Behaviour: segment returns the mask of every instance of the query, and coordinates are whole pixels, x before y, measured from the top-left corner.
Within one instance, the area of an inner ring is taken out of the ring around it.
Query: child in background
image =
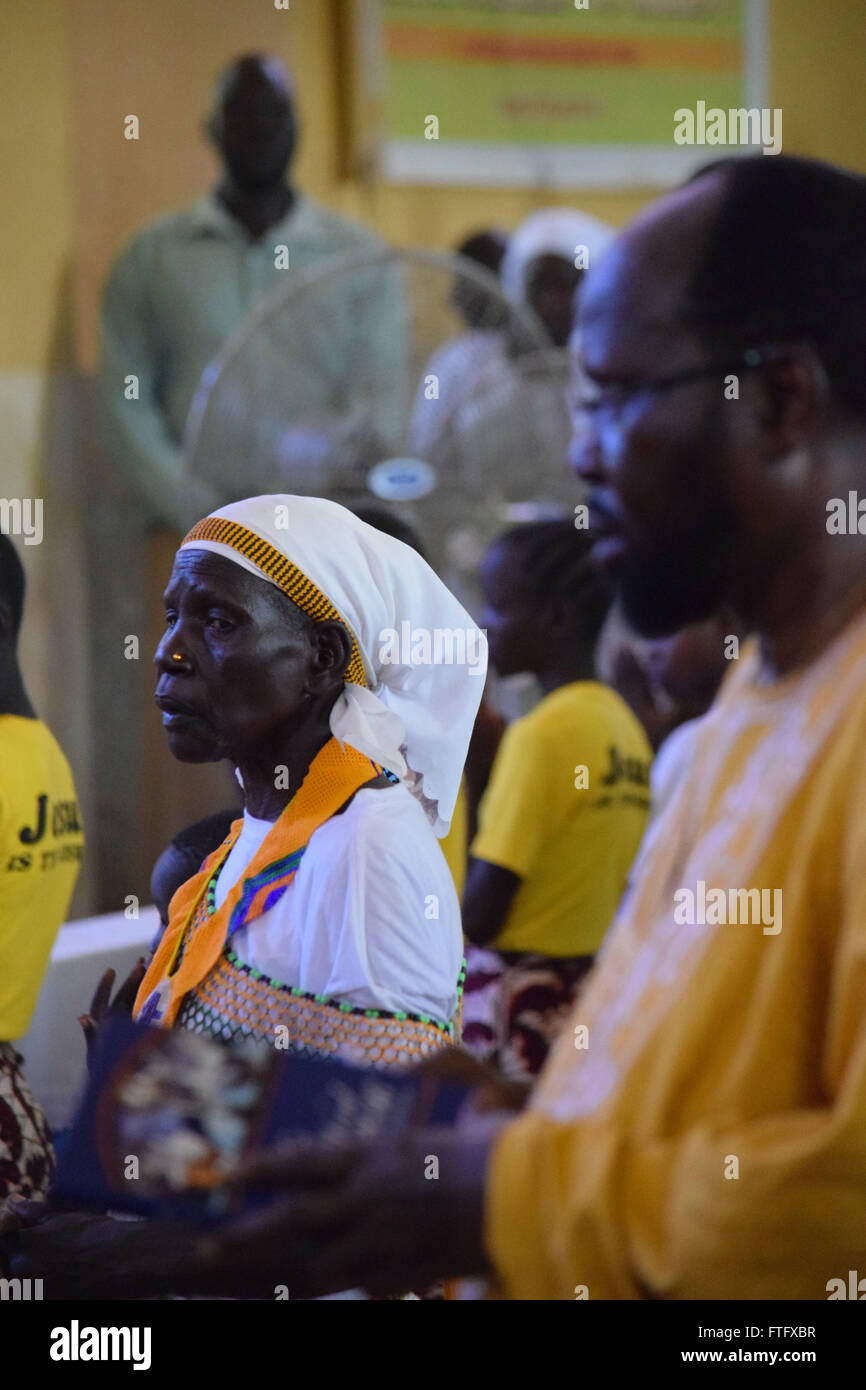
[[[591,563],[587,537],[566,520],[525,524],[503,534],[488,551],[480,570],[486,605],[481,625],[487,629],[491,662],[501,676],[532,672],[545,692],[540,704],[506,730],[480,810],[478,832],[472,844],[463,907],[464,930],[468,939],[463,1044],[479,1060],[491,1062],[513,1081],[537,1075],[551,1043],[568,1017],[580,981],[587,971],[614,914],[647,820],[652,752],[643,729],[622,698],[594,678],[594,648],[611,601],[607,584]]]
[[[667,804],[674,799],[691,763],[694,745],[704,716],[712,704],[723,678],[738,655],[741,634],[737,620],[726,610],[709,619],[682,628],[667,637],[652,640],[647,644],[646,662],[650,684],[658,702],[665,701],[673,712],[674,726],[657,747],[651,778],[651,815],[655,820]]]
[[[167,924],[169,903],[177,890],[200,869],[204,861],[226,838],[234,821],[243,816],[242,807],[217,812],[187,826],[179,832],[161,854],[154,865],[151,877],[151,895],[159,913],[160,928],[151,945],[151,951],[155,952]]]
[[[735,615],[725,608],[713,617],[680,629],[666,637],[649,639],[640,636],[629,627],[621,613],[613,609],[604,623],[596,655],[596,666],[600,679],[614,688],[623,698],[643,725],[655,753],[651,774],[651,822],[657,821],[662,809],[673,800],[689,766],[701,720],[711,706],[723,678],[739,655],[739,642],[745,638]],[[642,851],[650,835],[647,831]]]
[[[243,815],[242,809],[228,809],[207,816],[183,828],[162,852],[154,864],[151,877],[151,895],[159,914],[159,926],[150,944],[148,960],[155,954],[169,921],[169,905],[176,891],[201,868],[203,862],[226,838],[233,822]],[[110,1012],[129,1014],[149,961],[141,956],[112,999],[111,994],[117,976],[114,969],[105,970],[97,985],[88,1012],[78,1017],[84,1035],[89,1059],[92,1054],[99,1028]]]

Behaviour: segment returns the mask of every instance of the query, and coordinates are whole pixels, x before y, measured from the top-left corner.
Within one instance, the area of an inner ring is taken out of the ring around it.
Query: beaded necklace
[[[206,903],[207,915],[212,916],[216,910],[215,896],[217,882],[220,870],[218,868],[214,873],[207,884],[206,897]]]
[[[401,1022],[411,1018],[425,1024],[432,1024],[453,1036],[453,1024],[440,1022],[426,1015],[409,1015],[401,1010],[391,1015],[388,1011],[358,1008],[347,1001],[332,999],[320,994],[309,994],[296,987],[288,987],[292,996],[312,999],[315,1003],[335,1006],[343,1013],[361,1014],[368,1019],[375,1019],[392,1017]],[[206,890],[206,910],[209,917],[216,911],[216,886],[224,861],[216,869],[208,882]],[[458,976],[456,1017],[460,1017],[466,974],[466,961],[463,957]],[[225,954],[230,962],[237,967],[250,971],[255,979],[260,979],[260,973],[248,966],[226,946]],[[396,784],[401,779],[384,767],[382,771],[389,781]],[[270,980],[270,985],[276,989],[287,989],[282,981]]]
[[[289,885],[312,834],[370,780],[371,773],[381,776],[382,768],[348,744],[341,745],[333,737],[318,751],[293,799],[291,816],[281,815],[238,882],[232,886],[223,905],[216,909],[214,865],[226,858],[238,836],[239,823],[201,870],[180,887],[173,901],[171,921],[141,983],[134,1007],[138,1018],[148,1009],[148,1021],[171,1028],[184,996],[202,982],[219,961],[226,942],[232,933],[269,909]],[[225,931],[219,931],[224,916],[228,918]]]

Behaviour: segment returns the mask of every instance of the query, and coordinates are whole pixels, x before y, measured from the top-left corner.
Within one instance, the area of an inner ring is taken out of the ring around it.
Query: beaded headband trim
[[[352,644],[350,660],[345,677],[346,681],[367,687],[364,665],[356,637],[333,604],[304,573],[266,540],[235,522],[219,517],[207,517],[196,524],[184,538],[184,545],[203,540],[221,543],[237,551],[253,563],[303,611],[316,622],[339,621],[349,632]]]

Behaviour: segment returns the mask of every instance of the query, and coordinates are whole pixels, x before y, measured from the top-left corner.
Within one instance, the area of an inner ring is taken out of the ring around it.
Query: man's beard
[[[650,638],[663,637],[691,624],[703,621],[716,613],[726,598],[725,559],[729,553],[730,527],[728,518],[717,514],[698,539],[693,536],[686,542],[670,545],[663,554],[639,555],[630,551],[616,577],[616,584],[624,615],[629,623],[640,635]]]

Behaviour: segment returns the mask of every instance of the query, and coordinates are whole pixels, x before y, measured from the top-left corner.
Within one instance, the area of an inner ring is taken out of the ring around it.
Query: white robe
[[[359,1007],[425,1014],[441,1022],[449,1022],[455,1013],[463,943],[459,905],[451,875],[437,840],[417,800],[402,784],[384,788],[366,788],[357,792],[346,811],[330,819],[313,834],[294,878],[278,903],[231,937],[231,946],[242,961],[268,976],[307,992],[349,1001]],[[218,876],[215,901],[218,908],[258,851],[273,823],[244,815],[244,828]]]

